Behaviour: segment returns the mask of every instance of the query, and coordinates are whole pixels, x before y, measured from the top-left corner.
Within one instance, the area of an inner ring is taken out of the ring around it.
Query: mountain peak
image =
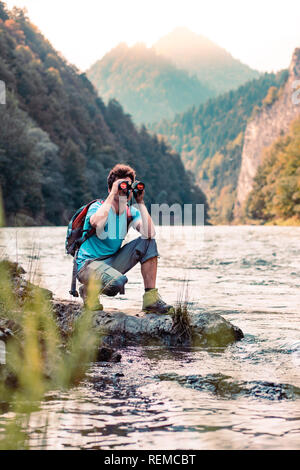
[[[158,121],[163,118],[172,119],[176,113],[184,111],[188,108],[204,102],[216,94],[209,86],[203,84],[195,77],[191,77],[187,71],[178,69],[171,60],[157,53],[154,48],[147,48],[145,44],[140,42],[123,50],[113,49],[87,71],[87,75],[103,98],[107,101],[115,97],[124,107],[125,111],[130,113],[137,124]]]
[[[175,28],[170,32],[161,38],[158,42],[163,39],[168,37],[172,38],[170,37],[177,38],[175,37],[195,40],[200,39],[208,42],[213,43],[211,40],[204,36],[195,32],[184,26],[179,26]]]
[[[180,26],[175,28],[175,29],[158,40],[154,47],[158,52],[162,54],[166,53],[175,49],[178,51],[184,51],[184,53],[199,55],[199,54],[212,56],[217,54],[220,55],[220,53],[224,55],[231,56],[230,54],[205,36],[196,33],[185,27]]]
[[[158,40],[153,47],[157,53],[173,61],[177,67],[183,69],[196,76],[203,82],[212,87],[219,93],[225,92],[231,89],[236,88],[248,80],[259,77],[259,73],[236,59],[227,51],[206,37],[202,35],[195,33],[186,27],[180,26]]]

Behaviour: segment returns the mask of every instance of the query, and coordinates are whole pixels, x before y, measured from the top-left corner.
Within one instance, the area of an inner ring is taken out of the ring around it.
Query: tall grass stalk
[[[93,327],[93,312],[86,307],[81,316],[74,322],[72,331],[66,343],[64,343],[57,325],[50,300],[45,297],[42,289],[33,288],[25,299],[21,301],[14,292],[9,272],[4,272],[3,266],[0,275],[0,320],[9,322],[13,330],[14,336],[7,341],[6,365],[2,366],[0,388],[0,402],[8,404],[8,410],[13,413],[15,419],[9,419],[4,427],[1,438],[1,425],[0,429],[0,449],[25,449],[28,445],[28,438],[26,431],[31,413],[38,410],[46,392],[67,389],[80,383],[83,379],[90,364],[95,358],[100,339]],[[89,288],[89,298],[95,294],[95,288],[92,284]]]
[[[182,289],[179,291],[173,315],[173,333],[177,336],[178,340],[184,343],[191,344],[192,338],[192,332],[189,313],[189,301],[190,297],[189,292],[189,285],[188,280],[185,279],[182,285]]]
[[[0,449],[25,449],[29,447],[29,438],[28,433],[30,417],[33,412],[39,410],[44,396],[49,391],[66,390],[82,381],[90,364],[95,358],[100,339],[93,326],[93,317],[94,313],[90,307],[95,301],[98,287],[95,282],[91,282],[88,289],[88,300],[87,305],[80,316],[73,323],[71,332],[66,341],[62,335],[57,324],[51,302],[43,290],[31,284],[22,296],[18,290],[18,283],[10,268],[12,264],[3,260],[0,264],[0,326],[10,328],[14,334],[6,339],[6,365],[0,365]],[[36,257],[36,247],[32,248],[29,277],[32,282],[36,277],[36,270],[33,262]],[[3,213],[0,202],[0,224],[4,221]],[[1,408],[6,413],[1,416]]]

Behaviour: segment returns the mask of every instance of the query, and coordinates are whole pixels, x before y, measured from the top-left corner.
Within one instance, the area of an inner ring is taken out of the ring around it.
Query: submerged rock
[[[203,312],[191,315],[191,325],[193,333],[193,345],[196,346],[222,347],[244,338],[244,335],[241,329],[234,325],[217,313],[212,313]]]
[[[200,391],[206,391],[223,398],[234,399],[242,396],[272,400],[294,400],[300,398],[300,390],[299,388],[289,384],[278,384],[266,381],[235,381],[230,377],[220,373],[216,374],[209,374],[205,376],[198,375],[180,376],[174,373],[170,374],[162,374],[156,377],[162,381],[174,381],[185,387],[194,389]]]
[[[113,349],[107,346],[101,346],[103,347],[99,347],[97,354],[97,361],[102,362],[120,362],[122,357],[120,353],[119,353]]]

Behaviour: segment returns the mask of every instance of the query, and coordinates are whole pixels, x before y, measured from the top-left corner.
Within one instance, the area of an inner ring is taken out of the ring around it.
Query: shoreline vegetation
[[[0,264],[0,327],[1,339],[6,345],[5,363],[0,366],[0,401],[2,413],[12,413],[13,419],[7,420],[0,428],[0,449],[28,449],[26,431],[31,413],[37,411],[46,393],[52,390],[65,390],[77,384],[83,379],[89,363],[95,358],[96,348],[96,336],[91,328],[91,315],[90,311],[84,311],[81,317],[71,327],[69,334],[60,330],[56,321],[51,304],[51,292],[41,288],[24,279],[25,272],[18,264],[3,260]]]
[[[87,371],[93,362],[120,362],[122,355],[115,349],[133,345],[154,345],[164,347],[189,347],[197,345],[203,347],[224,347],[243,338],[243,332],[218,314],[201,312],[189,316],[187,300],[178,303],[174,315],[149,315],[133,312],[125,313],[121,311],[109,312],[94,312],[88,309],[98,291],[96,285],[90,284],[90,298],[85,309],[80,303],[54,299],[52,292],[25,280],[25,271],[20,265],[7,260],[0,261],[0,341],[5,343],[6,355],[5,364],[0,365],[0,449],[25,449],[29,447],[26,431],[31,413],[38,411],[46,394],[57,390],[67,390],[78,385],[85,379]],[[1,423],[1,414],[9,413],[14,417]]]

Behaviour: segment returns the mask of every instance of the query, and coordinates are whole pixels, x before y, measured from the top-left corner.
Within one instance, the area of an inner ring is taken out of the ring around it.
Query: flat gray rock
[[[244,336],[243,332],[220,315],[216,313],[197,312],[190,315],[190,327],[187,331],[175,325],[172,316],[168,315],[162,315],[137,313],[130,311],[125,313],[117,311],[115,312],[95,312],[94,322],[95,326],[104,337],[107,344],[118,346],[144,344],[163,344],[171,346],[189,345],[207,347],[224,347],[243,338]]]

